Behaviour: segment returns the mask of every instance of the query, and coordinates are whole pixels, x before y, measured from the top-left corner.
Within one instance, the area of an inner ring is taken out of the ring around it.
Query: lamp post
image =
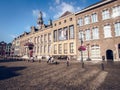
[[[81,50],[81,60],[82,68],[84,68],[83,56],[83,50]],[[82,33],[80,33],[81,35],[81,47],[83,43],[82,34]]]
[[[91,61],[91,59],[89,53],[89,44],[90,46],[89,42],[87,45],[88,56],[87,61]]]

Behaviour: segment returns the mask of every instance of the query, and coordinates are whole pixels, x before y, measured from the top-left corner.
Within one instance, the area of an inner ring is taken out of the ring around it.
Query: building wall
[[[99,31],[99,39],[92,39],[87,41],[87,40],[84,41],[84,45],[87,45],[89,42],[90,49],[89,47],[90,57],[91,55],[91,46],[96,44],[99,45],[100,49],[100,59],[102,59],[102,56],[105,56],[106,60],[107,58],[106,51],[108,50],[112,50],[113,52],[113,56],[114,60],[118,60],[118,49],[117,47],[120,42],[120,37],[118,36],[117,38],[115,35],[115,29],[114,25],[116,22],[120,22],[120,15],[115,17],[112,16],[113,13],[112,10],[115,6],[120,6],[120,1],[118,0],[111,0],[111,1],[101,5],[97,5],[96,3],[97,6],[91,9],[84,11],[85,12],[76,13],[76,21],[77,19],[76,23],[77,22],[79,18],[84,18],[82,19],[86,18],[84,17],[88,15],[90,16],[90,24],[84,25],[84,20],[83,21],[83,26],[79,26],[78,24],[77,29],[77,33],[79,33],[79,30],[83,30],[84,33],[87,30],[85,29],[90,29],[91,35],[92,37],[92,28],[94,27],[98,27]],[[111,29],[111,37],[105,38],[104,33],[104,26],[106,25],[110,25]],[[110,18],[103,20],[102,15],[103,10],[108,10],[110,14]],[[96,13],[98,17],[98,21],[94,23],[92,23],[91,16],[95,13]],[[78,34],[77,39],[77,45],[78,47],[80,42],[78,38],[79,36]],[[88,57],[83,58],[85,59]],[[77,54],[78,56],[80,55],[78,54]]]
[[[73,14],[66,16],[59,19],[53,22],[53,26],[52,30],[54,33],[54,30],[57,30],[58,33],[57,34],[58,36],[57,41],[53,41],[53,51],[52,50],[54,56],[55,55],[59,55],[57,56],[65,55],[69,55],[74,58],[76,57],[76,24],[75,15]],[[68,34],[67,38],[68,36],[67,40],[59,40],[59,29],[64,29],[66,26],[68,31],[67,34]],[[73,25],[74,27],[74,38],[71,39],[70,36],[70,32],[69,34],[70,26]],[[73,52],[70,52],[70,43],[73,43],[74,44],[73,49],[74,49]],[[61,51],[62,51],[60,54],[59,50],[60,52],[59,48],[60,50],[59,46],[61,43],[62,47],[61,45],[62,49]],[[57,48],[56,51],[56,53],[54,53],[55,48]],[[58,47],[54,47],[55,45]],[[65,50],[66,48],[66,51],[63,50]],[[56,27],[55,25],[56,23]],[[65,47],[67,46],[67,48]],[[66,46],[65,45],[66,43]]]
[[[84,60],[86,60],[88,57],[88,53],[92,60],[102,60],[102,56],[104,56],[106,60],[107,59],[108,59],[112,51],[114,61],[115,60],[119,60],[119,55],[120,51],[118,48],[118,44],[120,44],[120,36],[115,36],[115,26],[114,28],[115,23],[120,22],[120,14],[117,16],[113,15],[113,8],[117,6],[120,6],[120,1],[118,0],[105,0],[88,7],[74,14],[70,14],[63,17],[61,17],[54,21],[53,22],[52,26],[46,27],[44,26],[46,25],[42,25],[42,29],[37,30],[39,31],[34,31],[36,30],[35,27],[31,27],[31,32],[27,33],[26,32],[18,37],[16,40],[20,39],[20,55],[22,56],[28,54],[29,52],[28,48],[23,45],[28,42],[32,42],[34,45],[34,50],[33,48],[34,54],[34,55],[41,56],[51,55],[56,56],[62,56],[69,55],[73,58],[80,60],[81,56],[80,51],[79,53],[78,48],[81,44],[80,35],[80,31],[81,31],[85,34],[82,34],[83,44],[86,48],[86,49],[83,53]],[[59,40],[59,29],[64,29],[66,26],[68,30],[67,34],[68,38],[65,40]],[[106,26],[109,25],[110,27],[111,33],[111,37],[109,37],[105,38],[104,31],[105,26]],[[99,34],[97,39],[93,39],[93,31],[92,33],[93,28],[97,28]],[[110,18],[103,20],[103,14],[102,16],[103,11],[107,11],[105,10],[109,11]],[[70,39],[70,31],[69,33],[70,27],[72,24],[74,27],[74,38]],[[96,22],[92,22],[91,16],[94,14],[98,15],[97,16],[97,20]],[[89,24],[85,24],[85,20],[84,20],[88,15],[90,18],[90,22]],[[80,17],[81,18],[83,19],[83,24],[82,26],[78,25],[78,21]],[[88,39],[87,31],[90,31],[91,40],[86,40],[87,37]],[[55,29],[57,32],[57,38],[55,42],[54,40],[54,35]],[[73,51],[69,49],[71,48],[70,46],[71,44],[71,47],[73,42],[73,47],[72,47]],[[51,38],[49,41],[48,39],[50,33],[51,34]],[[46,36],[46,40],[45,38]],[[49,47],[50,45],[50,49]]]

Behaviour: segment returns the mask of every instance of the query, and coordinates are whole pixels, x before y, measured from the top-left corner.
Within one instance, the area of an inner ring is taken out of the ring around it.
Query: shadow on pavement
[[[26,69],[25,68],[27,67],[10,67],[0,66],[0,80],[2,80],[10,78],[17,76],[21,75],[15,71]]]
[[[15,60],[10,59],[6,60],[0,60],[0,63],[7,62],[12,62],[21,61],[23,60]]]

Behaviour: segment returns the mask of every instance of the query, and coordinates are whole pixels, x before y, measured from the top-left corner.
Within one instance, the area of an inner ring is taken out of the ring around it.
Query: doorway
[[[108,61],[111,60],[113,61],[113,51],[111,50],[107,50],[106,53],[106,57]]]

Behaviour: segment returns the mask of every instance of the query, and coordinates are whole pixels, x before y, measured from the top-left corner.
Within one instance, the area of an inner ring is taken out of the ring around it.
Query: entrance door
[[[106,53],[107,60],[113,60],[113,51],[111,50],[107,50]]]
[[[120,59],[120,44],[118,44],[118,55]]]

